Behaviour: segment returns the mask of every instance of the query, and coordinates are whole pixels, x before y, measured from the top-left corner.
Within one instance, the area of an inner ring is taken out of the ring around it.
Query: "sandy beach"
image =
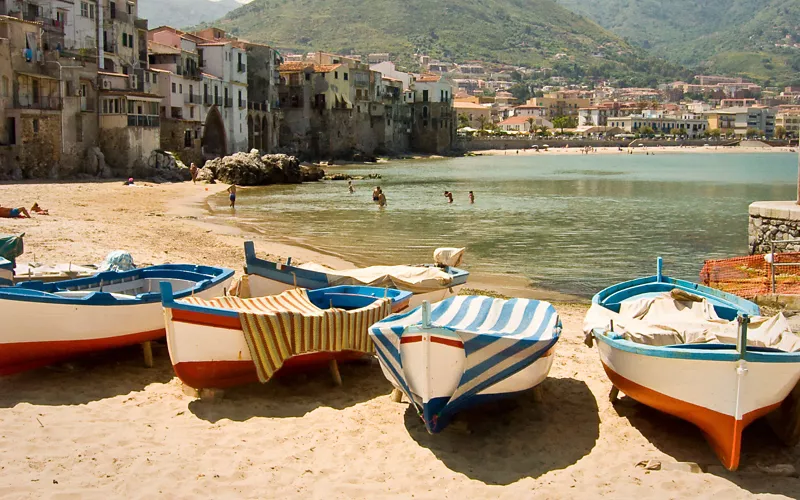
[[[689,146],[685,147],[671,146],[636,147],[630,148],[634,155],[659,154],[677,154],[720,153],[731,154],[764,153],[780,153],[797,152],[797,147],[761,147],[739,146]],[[473,151],[473,155],[483,156],[524,155],[528,156],[540,154],[573,155],[585,154],[577,141],[574,146],[568,148],[560,147],[552,147],[545,150],[528,149],[526,150],[509,148],[505,150],[500,149]],[[592,150],[588,155],[621,155],[628,154],[629,148],[623,148],[621,152],[617,147],[599,147]]]
[[[530,394],[467,412],[442,434],[431,436],[407,403],[390,402],[391,387],[374,361],[341,366],[343,387],[334,387],[327,371],[229,390],[220,401],[201,401],[185,395],[172,370],[165,344],[156,345],[154,368],[144,368],[140,347],[98,354],[59,365],[0,379],[0,497],[5,498],[452,498],[705,498],[798,497],[800,479],[765,473],[768,467],[787,463],[800,468],[800,448],[784,449],[764,422],[756,422],[744,434],[740,472],[726,473],[696,427],[623,398],[613,407],[607,399],[611,386],[594,351],[584,345],[581,327],[587,304],[554,302],[565,326],[550,377],[543,385],[544,401],[536,404]],[[36,200],[54,215],[22,220],[0,219],[0,234],[25,233],[26,254],[19,261],[97,263],[111,250],[128,249],[138,264],[190,261],[242,269],[242,241],[253,238],[260,253],[320,262],[339,268],[348,262],[306,249],[294,248],[206,220],[206,196],[225,190],[223,185],[165,184],[133,188],[116,181],[104,183],[29,183],[0,185],[0,202],[5,206],[31,206]],[[661,470],[648,470],[636,464],[650,460],[662,462]],[[705,472],[687,472],[682,462],[697,462]]]

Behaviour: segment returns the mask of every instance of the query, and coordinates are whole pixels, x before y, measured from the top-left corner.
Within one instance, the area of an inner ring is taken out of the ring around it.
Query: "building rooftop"
[[[181,54],[181,49],[153,41],[148,41],[148,51],[153,54],[160,55],[177,55]]]
[[[471,102],[459,101],[453,101],[453,107],[459,109],[475,109],[488,110],[489,108],[479,104]]]

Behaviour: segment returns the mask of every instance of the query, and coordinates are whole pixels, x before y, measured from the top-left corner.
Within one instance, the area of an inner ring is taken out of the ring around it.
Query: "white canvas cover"
[[[738,322],[721,319],[717,316],[711,304],[704,298],[685,292],[674,290],[655,297],[620,303],[619,314],[594,303],[587,313],[583,327],[587,342],[591,345],[591,333],[593,329],[607,330],[613,320],[614,331],[623,335],[627,340],[648,345],[659,346],[713,342],[717,343],[736,344],[738,336]],[[772,317],[751,317],[747,335],[749,346],[776,348],[786,352],[800,352],[800,338],[793,333],[785,317],[780,313]]]
[[[329,286],[348,285],[362,285],[395,288],[410,291],[414,293],[424,293],[439,290],[450,286],[453,279],[451,275],[439,268],[422,266],[379,266],[342,270],[335,270],[320,264],[308,263],[297,267],[327,274]]]
[[[437,248],[434,252],[434,262],[438,265],[456,267],[460,266],[462,262],[465,250],[465,248]]]

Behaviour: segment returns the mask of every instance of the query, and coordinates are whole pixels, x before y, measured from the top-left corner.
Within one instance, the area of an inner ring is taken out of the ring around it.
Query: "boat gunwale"
[[[68,288],[80,285],[91,285],[101,283],[104,279],[108,281],[123,280],[131,277],[135,279],[183,279],[196,282],[193,286],[182,290],[174,294],[174,298],[184,298],[207,290],[232,278],[236,271],[227,268],[186,264],[164,264],[166,265],[151,266],[122,272],[110,271],[99,273],[93,276],[49,283],[34,280],[7,287],[0,287],[0,301],[34,302],[57,305],[112,306],[135,305],[158,303],[162,300],[160,291],[148,292],[122,299],[118,294],[96,290],[88,290],[84,297],[63,297],[39,288],[54,289],[58,291],[72,291]],[[197,272],[197,269],[214,270],[215,275]]]

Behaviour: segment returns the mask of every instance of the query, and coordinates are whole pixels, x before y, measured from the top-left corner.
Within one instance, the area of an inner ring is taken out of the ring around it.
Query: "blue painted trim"
[[[245,257],[245,273],[256,275],[293,286],[309,289],[323,288],[329,286],[328,278],[325,273],[304,269],[290,265],[289,263],[280,265],[282,269],[278,269],[278,263],[258,258],[252,241],[248,241],[244,243]],[[469,272],[455,267],[445,267],[439,268],[452,276],[451,286],[459,286],[465,284],[469,276]],[[427,267],[439,267],[429,263]]]
[[[592,332],[595,339],[606,344],[615,349],[626,352],[647,356],[674,359],[680,359],[733,362],[739,360],[739,355],[734,344],[684,344],[669,346],[652,346],[633,342],[622,338],[618,335],[611,336],[604,334],[600,329],[596,329]],[[775,350],[748,346],[744,359],[750,362],[779,363],[795,363],[800,362],[800,352],[789,353]]]
[[[339,286],[307,291],[310,301],[321,309],[327,309],[331,306],[346,309],[355,309],[367,306],[380,299],[384,298],[384,293],[395,303],[409,299],[412,293],[405,291],[372,287]],[[160,282],[162,305],[167,308],[212,315],[231,317],[238,317],[240,313],[228,309],[213,307],[201,306],[175,302],[175,298],[182,298],[173,294],[171,282]],[[361,291],[361,294],[343,293],[348,292]]]
[[[183,264],[169,264],[165,265],[148,267],[122,272],[108,271],[89,277],[50,283],[44,283],[40,281],[28,281],[9,288],[0,288],[0,300],[5,300],[59,304],[87,305],[96,306],[127,305],[157,302],[161,300],[160,292],[143,293],[129,299],[118,298],[109,293],[96,291],[79,298],[63,297],[54,294],[58,292],[75,291],[79,288],[85,289],[99,286],[106,283],[110,285],[126,279],[133,281],[140,279],[178,279],[197,282],[194,286],[176,294],[177,298],[187,297],[208,289],[232,277],[235,272],[231,269]]]

